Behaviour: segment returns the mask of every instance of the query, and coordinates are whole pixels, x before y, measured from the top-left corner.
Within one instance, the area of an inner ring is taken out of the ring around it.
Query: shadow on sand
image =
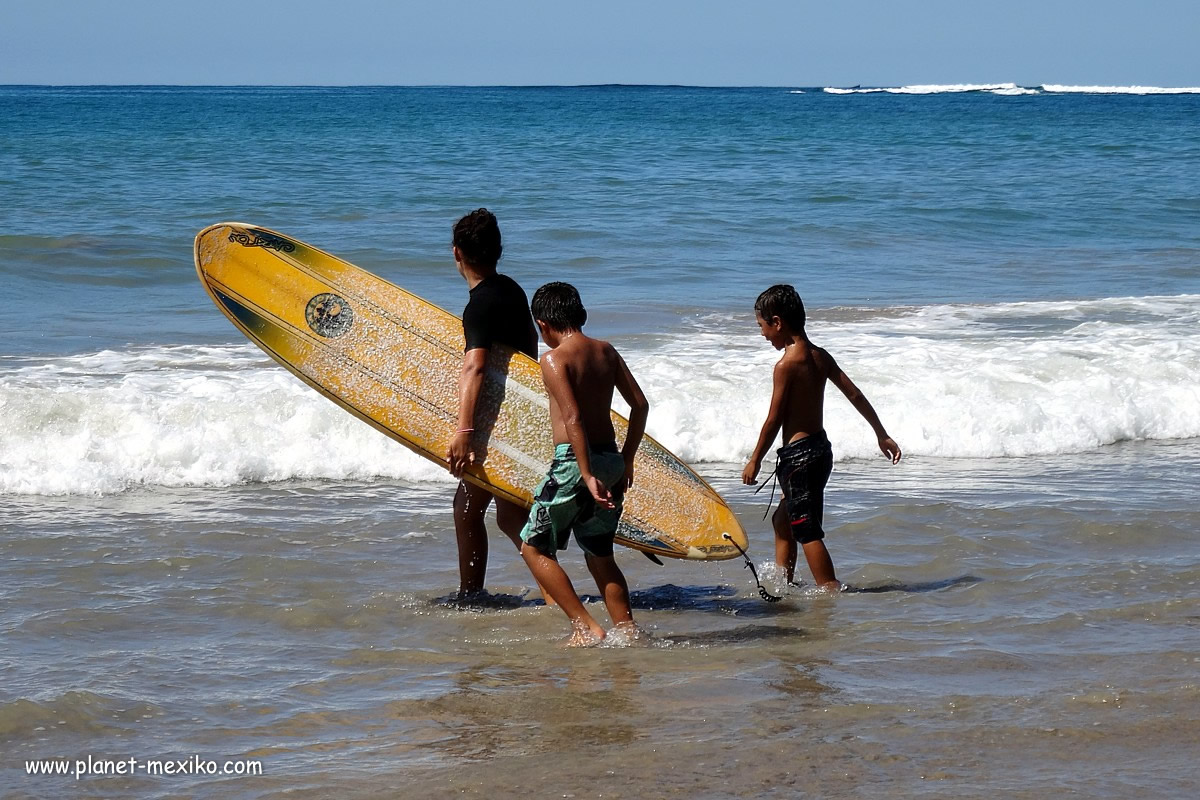
[[[663,585],[630,592],[631,607],[636,611],[710,611],[751,616],[771,616],[770,606],[755,597],[743,596],[738,588],[722,585],[697,586]],[[546,603],[541,597],[531,598],[528,591],[519,595],[490,593],[485,590],[467,595],[456,593],[435,598],[430,603],[434,605],[462,611],[479,612],[542,606]],[[599,595],[583,594],[580,599],[589,604],[604,602]]]
[[[772,617],[788,608],[763,601],[757,597],[744,595],[739,588],[725,585],[683,586],[666,584],[633,591],[629,595],[633,610],[652,611],[707,611],[754,617]],[[432,599],[431,604],[461,611],[480,612],[544,606],[546,602],[540,598],[530,598],[528,590],[520,595],[499,593],[494,594],[485,590],[465,595],[455,593]],[[941,591],[960,586],[967,586],[982,582],[981,578],[968,575],[954,578],[925,582],[909,582],[892,581],[866,586],[848,586],[843,592],[847,594],[872,594],[896,592],[913,593],[925,593]],[[580,597],[586,604],[602,603],[602,598],[593,594],[585,594]],[[803,594],[792,597],[803,598]]]
[[[940,591],[958,586],[971,585],[982,582],[981,578],[970,575],[936,581],[916,583],[907,583],[896,581],[891,581],[871,586],[847,587],[843,592],[856,594],[869,593],[904,592],[909,593],[924,593]]]
[[[733,645],[777,639],[791,639],[802,638],[809,635],[804,629],[792,626],[781,626],[761,624],[754,624],[729,629],[681,634],[655,635],[654,641],[677,646],[682,645],[697,647],[721,645]]]

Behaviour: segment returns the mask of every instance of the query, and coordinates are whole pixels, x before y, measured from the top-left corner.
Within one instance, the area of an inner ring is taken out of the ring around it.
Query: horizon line
[[[980,87],[1011,86],[1027,89],[1041,89],[1051,86],[1086,88],[1153,89],[1175,91],[1198,88],[1193,86],[1162,86],[1150,84],[1082,83],[1065,84],[1042,82],[1025,84],[1012,81],[986,83],[960,82],[955,83],[849,84],[820,83],[816,84],[704,84],[604,82],[600,83],[528,84],[436,84],[330,83],[326,84],[286,83],[21,83],[0,83],[0,88],[85,89],[159,88],[236,89],[252,88],[295,89],[573,89],[598,88],[745,89],[896,89],[915,87]]]

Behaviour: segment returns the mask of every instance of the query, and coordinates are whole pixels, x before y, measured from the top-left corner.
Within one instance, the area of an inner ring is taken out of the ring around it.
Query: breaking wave
[[[1200,295],[885,309],[814,309],[810,314],[810,336],[831,351],[872,402],[891,433],[911,456],[986,458],[1082,452],[1125,440],[1200,438]],[[418,482],[451,480],[446,473],[333,405],[247,344],[219,347],[161,346],[56,358],[0,360],[0,494],[102,494],[140,486],[214,486],[293,479],[397,479]],[[752,319],[714,314],[671,336],[640,346],[617,342],[652,404],[648,433],[690,462],[738,462],[748,456],[768,407],[775,351],[760,338]],[[870,458],[877,454],[871,431],[835,389],[827,392],[826,421],[838,458]]]

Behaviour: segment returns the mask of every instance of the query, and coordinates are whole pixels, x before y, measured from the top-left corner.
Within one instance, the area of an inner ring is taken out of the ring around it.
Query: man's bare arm
[[[860,414],[871,426],[876,435],[881,452],[895,464],[900,460],[902,454],[900,448],[893,439],[889,436],[872,405],[862,392],[830,356],[830,380],[846,397]]]
[[[458,414],[457,431],[465,431],[473,427],[474,415],[482,385],[485,368],[489,352],[488,348],[474,348],[465,353],[459,380],[458,395]],[[470,447],[471,434],[467,432],[457,433],[453,435],[447,456],[451,473],[458,477],[474,461],[474,455]]]
[[[742,479],[745,484],[754,484],[763,458],[777,436],[782,425],[784,408],[786,407],[787,389],[787,370],[782,361],[777,363],[773,371],[773,392],[767,417],[761,430],[760,435],[750,459],[743,471]]]
[[[634,469],[634,457],[644,435],[649,409],[649,404],[636,380],[632,375],[622,357],[613,349],[617,367],[615,385],[620,394],[630,406],[629,426],[621,452],[626,465],[625,479],[627,487],[633,485]]]

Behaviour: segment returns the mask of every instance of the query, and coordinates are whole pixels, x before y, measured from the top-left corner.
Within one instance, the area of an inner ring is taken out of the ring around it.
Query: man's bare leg
[[[461,481],[453,501],[454,521],[458,551],[460,578],[460,594],[465,595],[483,590],[487,566],[488,550],[487,532],[484,522],[484,515],[493,497],[490,493],[478,486]]]
[[[627,582],[612,556],[602,557],[585,554],[586,565],[595,580],[599,591],[614,625],[633,624],[633,619]]]
[[[568,576],[556,559],[546,555],[528,544],[522,544],[520,552],[536,581],[561,608],[568,617],[572,625],[573,633],[568,642],[569,646],[580,646],[600,642],[605,636],[604,630],[587,611],[575,590]]]
[[[520,553],[523,543],[520,537],[520,533],[529,517],[529,511],[505,498],[495,497],[497,525],[514,544]],[[553,605],[555,601],[538,579],[535,573],[534,578],[540,592],[547,605]]]
[[[836,576],[831,558],[822,540],[816,540],[802,545],[804,553],[815,582],[819,587],[827,591],[834,592],[840,591],[841,585]]]
[[[529,511],[507,499],[495,497],[497,523],[501,530],[514,544],[519,551],[523,543],[520,538],[520,532],[529,517]]]
[[[787,583],[794,583],[794,574],[797,557],[797,545],[782,501],[774,512],[772,519],[775,536],[775,560],[777,565],[785,570]]]

